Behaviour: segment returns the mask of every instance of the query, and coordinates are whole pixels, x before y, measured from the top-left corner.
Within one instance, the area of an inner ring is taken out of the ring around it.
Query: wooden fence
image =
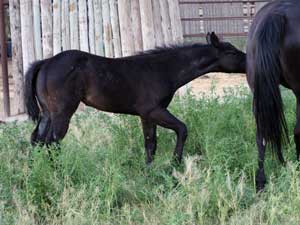
[[[183,29],[183,35],[186,40],[204,38],[207,32],[216,31],[221,37],[246,37],[252,21],[257,11],[264,5],[273,0],[188,0],[190,1],[183,0],[179,0],[181,17]]]
[[[73,49],[77,49],[99,55],[109,57],[116,57],[132,55],[136,52],[153,48],[158,45],[162,45],[183,42],[182,30],[178,0],[62,0],[9,0],[10,25],[12,46],[12,71],[14,83],[16,87],[14,97],[17,103],[17,108],[15,113],[20,113],[24,112],[24,102],[23,98],[24,86],[24,73],[33,61],[50,57],[62,51]],[[5,109],[7,117],[9,114],[9,109]],[[4,93],[4,100],[8,95]]]

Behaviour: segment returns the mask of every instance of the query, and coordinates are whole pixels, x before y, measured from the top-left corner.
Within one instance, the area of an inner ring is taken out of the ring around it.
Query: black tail
[[[44,62],[45,61],[35,61],[30,67],[26,73],[25,78],[25,102],[28,114],[30,119],[34,120],[32,121],[37,121],[39,118],[40,111],[37,100],[36,95],[36,78],[41,66]]]
[[[281,48],[285,31],[285,17],[281,15],[275,14],[266,19],[256,34],[255,70],[254,89],[254,110],[256,121],[258,135],[263,138],[266,142],[271,144],[272,149],[276,152],[280,161],[284,162],[281,149],[281,146],[284,141],[288,141],[288,132],[283,110],[283,105],[279,87],[282,70],[280,59]]]

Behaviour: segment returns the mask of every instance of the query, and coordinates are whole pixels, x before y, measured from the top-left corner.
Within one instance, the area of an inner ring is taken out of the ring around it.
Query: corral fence
[[[179,0],[181,18],[183,30],[183,36],[186,41],[192,41],[205,38],[207,32],[215,31],[222,38],[231,40],[241,48],[245,48],[246,38],[254,16],[259,9],[264,6],[267,2],[271,2],[271,0],[191,0],[187,1],[183,0]]]

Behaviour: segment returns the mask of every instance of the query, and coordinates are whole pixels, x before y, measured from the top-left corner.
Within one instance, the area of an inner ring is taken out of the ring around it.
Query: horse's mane
[[[156,47],[153,49],[138,52],[135,56],[154,55],[164,53],[168,53],[175,52],[179,50],[188,50],[188,49],[200,47],[207,46],[206,44],[200,43],[187,43],[189,44],[183,43],[185,44],[180,44],[168,45]]]

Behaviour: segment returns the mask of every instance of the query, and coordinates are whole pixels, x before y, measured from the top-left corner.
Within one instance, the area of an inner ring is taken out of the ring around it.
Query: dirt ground
[[[245,74],[236,74],[216,73],[210,73],[192,81],[189,85],[193,93],[197,96],[198,96],[204,93],[205,94],[209,94],[211,91],[212,87],[216,88],[214,90],[217,95],[222,96],[224,92],[223,93],[224,88],[245,86],[247,85],[246,81]],[[3,120],[3,97],[1,94],[0,101],[0,120]],[[11,90],[11,95],[12,115],[16,114],[15,113],[14,107],[13,94]],[[2,79],[1,81],[0,90],[2,94]],[[10,82],[11,86],[13,86],[11,80]],[[0,73],[1,75],[1,70]]]
[[[231,88],[243,86],[247,86],[246,78],[245,74],[236,74],[216,73],[210,73],[208,74],[203,76],[191,82],[190,85],[191,88],[193,93],[197,96],[201,95],[203,93],[208,95],[211,91],[213,87],[214,89],[215,93],[221,97],[224,93],[224,88]]]

